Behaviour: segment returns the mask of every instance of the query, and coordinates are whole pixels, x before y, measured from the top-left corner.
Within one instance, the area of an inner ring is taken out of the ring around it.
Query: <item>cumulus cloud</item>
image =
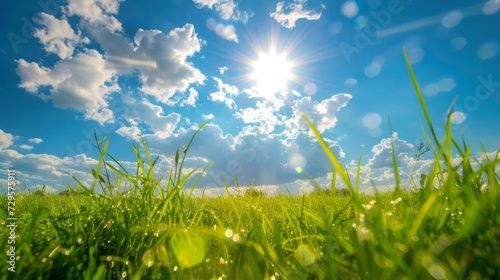
[[[44,141],[40,138],[32,138],[28,140],[30,142],[35,144],[39,144],[43,142]]]
[[[160,139],[164,139],[168,137],[172,134],[180,120],[180,115],[177,113],[172,113],[165,115],[162,107],[154,104],[145,99],[129,104],[129,111],[125,114],[125,118],[133,125],[143,123],[151,129],[154,135]],[[123,135],[127,136],[132,135],[136,136],[131,138],[138,138],[136,137],[139,133],[136,126],[136,128],[125,128],[118,131]]]
[[[158,30],[150,30],[138,29],[132,41],[121,34],[101,29],[89,28],[90,31],[105,52],[107,58],[108,66],[121,74],[133,73],[135,69],[139,70],[139,79],[142,85],[141,91],[154,97],[162,103],[171,104],[175,103],[172,99],[176,92],[185,92],[193,84],[204,84],[205,77],[188,59],[200,51],[202,44],[192,24],[187,24],[180,28],[175,28],[166,34]]]
[[[328,99],[323,100],[320,102],[314,100],[309,96],[307,96],[295,101],[292,107],[293,111],[293,116],[285,122],[287,125],[289,131],[293,134],[297,133],[300,130],[305,130],[309,128],[302,118],[302,114],[310,119],[315,125],[319,132],[322,133],[326,130],[334,127],[337,121],[336,114],[340,109],[344,108],[352,97],[352,95],[345,93],[339,93]]]
[[[238,4],[233,1],[235,0],[193,0],[193,2],[197,4],[198,8],[202,8],[205,7],[211,9],[215,9],[219,17],[224,20],[231,20],[240,21],[245,23],[249,21],[247,20],[254,15],[248,12],[239,10],[238,8]]]
[[[122,126],[115,132],[119,135],[123,136],[127,138],[133,139],[135,141],[140,141],[141,131],[137,126],[126,127],[128,126]]]
[[[253,183],[257,185],[269,185],[290,183],[299,180],[307,180],[327,175],[331,170],[331,165],[317,141],[306,132],[300,132],[294,137],[285,139],[278,135],[252,133],[250,129],[245,129],[235,136],[229,134],[225,134],[219,126],[213,123],[208,123],[199,133],[193,142],[188,153],[187,162],[185,166],[191,170],[195,168],[202,168],[209,163],[213,163],[198,183],[199,187],[211,187],[222,186],[224,182],[231,184],[233,180],[237,179],[240,185],[244,186]],[[169,137],[162,139],[152,133],[143,136],[151,152],[161,157],[164,169],[173,168],[171,159],[177,148],[183,149],[198,127],[194,126],[187,129],[180,128]],[[328,145],[340,158],[344,157],[344,153],[336,141],[327,140]],[[185,185],[189,186],[190,182]]]
[[[71,58],[67,58],[59,61],[51,68],[46,68],[34,62],[28,62],[23,59],[17,60],[17,67],[16,71],[22,80],[19,86],[45,101],[51,100],[57,108],[70,108],[85,112],[87,118],[96,120],[102,123],[112,121],[112,116],[107,111],[103,114],[102,110],[107,107],[106,96],[110,93],[118,90],[119,88],[114,79],[115,72],[106,67],[106,63],[102,56],[95,50],[87,50]],[[48,86],[48,90],[44,89]]]
[[[14,138],[12,134],[4,132],[4,131],[0,129],[0,150],[7,148],[8,148],[13,144],[13,140]]]
[[[217,91],[210,94],[208,98],[212,101],[217,102],[221,102],[225,104],[228,108],[232,109],[236,106],[233,97],[237,96],[239,94],[239,90],[234,86],[227,84],[226,84],[220,79],[216,77],[212,77],[217,83]]]
[[[223,75],[228,69],[228,67],[227,66],[223,66],[218,68],[220,74]]]
[[[87,1],[73,0],[68,0],[68,3],[63,10],[66,15],[71,16],[77,15],[90,24],[98,28],[107,29],[111,31],[121,31],[122,27],[121,23],[114,17],[118,12],[120,3],[123,1],[119,0],[91,0]]]
[[[64,16],[62,19],[57,19],[52,15],[42,13],[34,20],[43,27],[35,29],[33,36],[39,39],[44,46],[45,51],[56,54],[62,59],[72,56],[73,53],[76,46],[80,44],[87,44],[90,42],[88,38],[82,37],[80,33],[75,33],[73,29]]]
[[[157,100],[167,103],[176,91],[185,92],[192,83],[204,84],[205,76],[186,59],[191,56],[200,51],[201,46],[201,42],[198,38],[193,25],[187,24],[181,28],[176,28],[165,35],[161,31],[155,30],[147,30],[139,29],[134,38],[134,42],[136,46],[134,54],[135,59],[141,61],[155,61],[158,68],[154,70],[146,69],[140,69],[140,79],[143,85],[141,90],[146,93],[155,96]]]
[[[25,150],[29,150],[33,149],[33,146],[28,145],[24,144],[22,145],[21,145],[18,147]]]
[[[271,13],[270,16],[276,20],[280,24],[284,27],[290,29],[294,28],[296,26],[296,22],[300,19],[314,20],[318,20],[321,16],[322,13],[311,10],[306,10],[305,7],[307,0],[295,0],[295,1],[285,6],[285,2],[283,1],[277,3],[275,12]]]
[[[209,120],[214,119],[214,115],[211,113],[207,114],[202,114],[203,119],[205,120]]]
[[[19,176],[28,184],[32,184],[37,181],[42,181],[47,184],[63,186],[67,183],[74,182],[71,176],[73,175],[88,182],[91,182],[91,173],[89,171],[91,167],[95,167],[97,161],[88,158],[84,155],[80,155],[73,157],[61,158],[56,156],[45,154],[23,154],[11,149],[6,150],[0,150],[0,166],[3,168],[15,167]]]
[[[372,147],[373,157],[368,161],[368,166],[375,169],[380,168],[393,168],[392,154],[392,150],[391,143],[394,145],[394,149],[396,153],[396,157],[398,166],[407,166],[414,163],[414,158],[410,154],[410,152],[414,151],[414,145],[409,143],[404,140],[399,139],[397,132],[394,132],[391,138],[382,139],[380,143]]]
[[[259,133],[270,133],[274,132],[276,124],[281,126],[282,122],[279,117],[275,112],[285,105],[282,100],[274,100],[276,101],[268,100],[259,100],[254,107],[245,108],[240,110],[234,114],[235,117],[242,119],[244,123],[260,123],[258,128]]]
[[[198,99],[198,92],[193,88],[189,88],[189,96],[181,103],[181,107],[185,105],[192,106],[196,106],[196,102]]]

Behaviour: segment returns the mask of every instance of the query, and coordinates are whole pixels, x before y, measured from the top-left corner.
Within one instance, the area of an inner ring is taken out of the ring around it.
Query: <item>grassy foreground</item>
[[[152,172],[157,161],[150,157],[146,144],[133,148],[138,158],[135,173],[129,173],[113,158],[106,153],[108,143],[104,140],[96,142],[102,158],[92,173],[96,179],[90,188],[77,180],[78,190],[64,195],[16,194],[15,199],[16,222],[15,233],[15,272],[8,271],[10,246],[7,240],[12,231],[8,226],[7,195],[0,196],[0,214],[3,220],[0,230],[2,257],[0,264],[1,279],[500,279],[500,220],[499,153],[485,161],[477,162],[470,154],[470,147],[452,138],[450,118],[444,127],[445,137],[438,138],[407,58],[409,72],[426,119],[428,144],[435,159],[429,173],[420,178],[420,189],[408,190],[401,188],[395,154],[393,150],[394,171],[396,179],[394,192],[369,195],[359,194],[359,174],[349,174],[328,147],[312,124],[306,119],[332,163],[335,180],[343,180],[351,193],[347,196],[319,193],[296,197],[288,196],[264,197],[256,195],[234,196],[227,192],[226,197],[192,197],[190,190],[196,186],[185,186],[185,182],[196,172],[181,172],[190,142],[185,150],[175,154],[175,168],[165,175],[166,184]],[[124,181],[135,186],[126,194],[118,192]],[[457,152],[461,158],[452,157]]]

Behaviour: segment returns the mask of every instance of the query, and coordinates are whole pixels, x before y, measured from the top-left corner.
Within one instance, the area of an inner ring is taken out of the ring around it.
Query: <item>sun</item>
[[[258,90],[264,93],[272,94],[280,91],[286,89],[287,85],[287,81],[291,79],[291,64],[286,59],[285,55],[281,54],[277,54],[273,51],[268,53],[259,55],[259,59],[253,64],[253,68],[252,79],[256,81]]]

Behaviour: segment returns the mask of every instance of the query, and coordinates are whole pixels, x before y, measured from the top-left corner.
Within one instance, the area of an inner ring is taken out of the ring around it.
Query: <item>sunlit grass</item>
[[[409,73],[425,117],[427,144],[434,156],[434,163],[428,173],[420,178],[417,190],[403,185],[396,179],[394,191],[370,195],[359,192],[359,165],[357,174],[350,174],[329,149],[312,123],[304,117],[332,163],[333,179],[331,186],[317,186],[316,192],[301,196],[279,195],[270,198],[255,190],[239,195],[227,191],[224,197],[193,196],[192,191],[197,186],[185,184],[197,171],[183,172],[183,164],[195,134],[184,150],[177,150],[174,157],[175,167],[161,178],[155,178],[157,159],[152,159],[145,142],[132,148],[138,160],[135,172],[131,173],[107,152],[109,140],[96,138],[96,147],[101,153],[99,164],[91,171],[95,179],[90,187],[77,180],[75,191],[69,191],[62,195],[21,194],[16,197],[17,206],[16,253],[18,257],[15,273],[7,272],[7,262],[0,262],[1,279],[302,279],[500,279],[500,202],[498,165],[500,161],[498,156],[476,164],[465,141],[457,141],[452,138],[450,117],[444,127],[446,133],[442,139],[438,138],[408,58],[405,53]],[[343,180],[349,192],[335,191],[336,180]],[[1,241],[8,235],[8,228],[4,225],[0,229]],[[126,184],[133,187],[125,193],[118,191]],[[1,207],[1,214],[5,221],[7,207]],[[5,195],[0,197],[1,205],[7,205]],[[7,252],[7,242],[2,242],[0,246]],[[460,155],[459,161],[453,158],[454,152]],[[396,174],[398,161],[393,160]]]

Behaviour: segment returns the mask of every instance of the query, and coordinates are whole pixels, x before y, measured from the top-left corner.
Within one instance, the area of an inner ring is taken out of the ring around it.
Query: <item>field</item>
[[[309,124],[332,163],[336,180],[345,181],[349,191],[324,190],[318,186],[316,192],[301,196],[280,195],[268,197],[255,190],[236,196],[227,191],[224,197],[196,197],[191,194],[192,186],[183,185],[194,174],[183,172],[183,164],[187,153],[177,151],[174,168],[167,175],[168,183],[162,183],[153,173],[156,160],[150,157],[146,143],[133,149],[137,156],[137,170],[130,174],[106,153],[108,141],[96,139],[96,145],[102,155],[98,165],[92,172],[96,181],[89,187],[76,180],[77,188],[58,195],[18,193],[14,196],[0,195],[2,223],[0,230],[3,252],[0,264],[2,279],[500,279],[500,192],[498,166],[500,162],[499,153],[493,158],[478,162],[471,156],[469,147],[451,138],[450,118],[444,128],[446,132],[442,140],[437,137],[411,68],[407,63],[428,128],[428,144],[436,160],[429,173],[417,179],[414,186],[401,186],[394,151],[393,157],[396,179],[394,191],[370,195],[359,193],[359,175],[348,173],[323,141],[313,124]],[[15,227],[9,227],[8,200],[15,197]],[[135,186],[125,194],[116,190],[123,180]],[[459,161],[453,154],[460,154]],[[13,231],[16,239],[10,238]],[[15,240],[13,245],[6,241]]]

